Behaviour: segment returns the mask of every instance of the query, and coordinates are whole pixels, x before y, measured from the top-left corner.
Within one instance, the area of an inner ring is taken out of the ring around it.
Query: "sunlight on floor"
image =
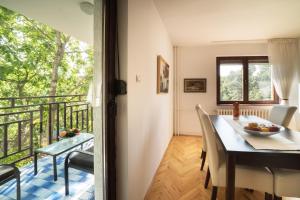
[[[207,162],[203,172],[199,170],[201,161],[200,160],[202,141],[202,137],[182,136],[174,136],[168,148],[153,180],[152,184],[144,200],[155,200],[159,199],[168,200],[193,200],[197,199],[202,200],[209,200],[211,193],[211,181],[209,184],[207,189],[204,189],[204,183],[207,167]],[[264,199],[264,194],[256,191],[250,192],[243,189],[236,189],[236,200],[257,200]],[[224,200],[225,192],[225,188],[220,188],[218,195],[218,200]],[[283,200],[300,200],[297,198],[283,198]]]

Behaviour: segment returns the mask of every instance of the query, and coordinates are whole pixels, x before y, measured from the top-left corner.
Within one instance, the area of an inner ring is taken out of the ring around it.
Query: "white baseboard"
[[[174,133],[174,135],[180,135],[195,136],[202,136],[202,133],[198,132],[180,132],[178,133]]]

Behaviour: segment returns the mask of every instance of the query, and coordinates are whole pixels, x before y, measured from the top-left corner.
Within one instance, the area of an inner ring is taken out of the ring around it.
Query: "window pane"
[[[273,100],[273,93],[272,88],[273,90],[271,79],[271,69],[268,63],[249,63],[249,91],[249,100],[252,101],[260,101]]]
[[[242,101],[243,99],[243,67],[242,63],[222,63],[224,64],[220,64],[220,100],[223,101]]]

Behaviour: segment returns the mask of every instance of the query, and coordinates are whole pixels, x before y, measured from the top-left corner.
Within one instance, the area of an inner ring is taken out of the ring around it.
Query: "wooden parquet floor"
[[[200,158],[202,141],[202,137],[184,136],[174,136],[170,143],[163,159],[160,164],[152,183],[144,200],[209,200],[211,192],[211,181],[208,188],[209,189],[204,189],[204,182],[206,174],[207,166],[205,166],[204,171],[200,171]],[[236,189],[236,200],[263,200],[264,196],[262,193],[254,191],[252,193],[243,189]],[[224,200],[224,188],[219,188],[218,195],[218,200]]]

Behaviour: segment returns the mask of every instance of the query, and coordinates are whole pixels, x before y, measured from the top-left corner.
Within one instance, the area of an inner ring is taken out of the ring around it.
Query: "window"
[[[268,62],[268,57],[264,56],[257,57],[217,57],[217,104],[231,104],[234,102],[239,102],[243,104],[274,104],[279,102],[279,99],[276,93],[272,84],[271,77],[271,68]]]

